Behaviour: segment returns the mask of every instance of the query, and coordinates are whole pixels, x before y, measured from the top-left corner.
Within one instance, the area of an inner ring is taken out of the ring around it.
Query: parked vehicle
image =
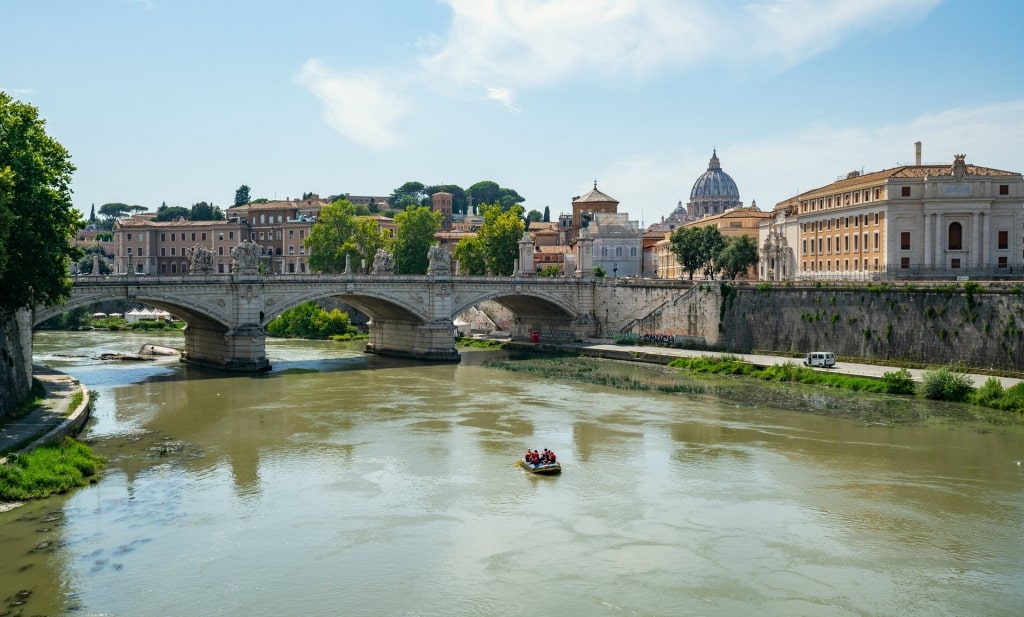
[[[818,351],[814,352],[808,353],[804,361],[805,366],[812,367],[817,367],[830,368],[835,366],[835,357],[833,352],[822,352]]]

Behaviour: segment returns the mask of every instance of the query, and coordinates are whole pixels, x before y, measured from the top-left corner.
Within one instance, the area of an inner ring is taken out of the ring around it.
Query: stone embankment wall
[[[701,339],[710,347],[744,353],[758,351],[798,355],[815,350],[831,351],[842,357],[905,361],[934,365],[950,365],[1024,372],[1024,287],[995,284],[938,284],[907,287],[877,285],[813,286],[722,285],[719,281],[687,287],[649,286],[641,288],[612,287],[599,290],[601,316],[605,336],[612,338],[620,335],[674,337],[678,340]]]
[[[1017,287],[962,286],[947,284],[925,288],[921,286],[903,288],[880,286],[797,288],[793,287],[755,288],[728,288],[724,291],[721,332],[718,343],[720,347],[740,351],[759,350],[800,354],[815,350],[831,351],[842,357],[901,360],[934,365],[961,365],[979,368],[1024,371],[1024,291]]]
[[[19,311],[13,314],[0,312],[0,393],[0,421],[7,419],[30,394],[32,380],[32,345],[31,314],[26,311]]]

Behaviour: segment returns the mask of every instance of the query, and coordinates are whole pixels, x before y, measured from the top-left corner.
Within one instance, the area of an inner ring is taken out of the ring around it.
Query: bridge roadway
[[[289,275],[265,276],[254,274],[154,276],[150,275],[76,276],[71,295],[62,306],[37,308],[33,318],[33,327],[63,312],[104,301],[125,300],[147,304],[170,312],[187,323],[183,357],[188,363],[234,371],[258,372],[271,369],[265,352],[266,324],[287,310],[309,301],[335,297],[370,316],[368,352],[434,361],[458,361],[453,322],[457,315],[489,299],[509,309],[516,317],[510,333],[513,338],[528,340],[531,331],[543,331],[545,340],[571,342],[599,334],[594,309],[595,287],[608,284],[599,279],[522,276],[508,277],[365,275],[347,274],[335,275]]]

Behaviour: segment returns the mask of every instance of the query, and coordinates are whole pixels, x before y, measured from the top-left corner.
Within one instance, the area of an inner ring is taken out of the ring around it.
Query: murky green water
[[[155,616],[182,615],[660,615],[863,616],[1016,615],[1024,605],[1024,432],[1020,427],[936,420],[892,428],[703,395],[660,395],[557,380],[480,366],[487,354],[470,352],[460,365],[422,365],[364,355],[358,345],[276,341],[268,347],[275,371],[260,377],[228,377],[195,371],[172,362],[115,364],[57,354],[136,351],[141,342],[178,343],[152,335],[40,333],[36,339],[37,360],[71,373],[101,394],[88,438],[111,462],[100,484],[0,515],[0,614]],[[526,447],[555,449],[565,467],[561,477],[533,477],[513,467]]]

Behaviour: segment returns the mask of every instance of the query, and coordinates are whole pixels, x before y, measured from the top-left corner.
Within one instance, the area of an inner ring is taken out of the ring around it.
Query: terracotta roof
[[[574,197],[572,201],[574,203],[603,202],[608,203],[620,203],[615,199],[605,194],[598,190],[595,181],[594,188],[590,191],[581,196]]]

